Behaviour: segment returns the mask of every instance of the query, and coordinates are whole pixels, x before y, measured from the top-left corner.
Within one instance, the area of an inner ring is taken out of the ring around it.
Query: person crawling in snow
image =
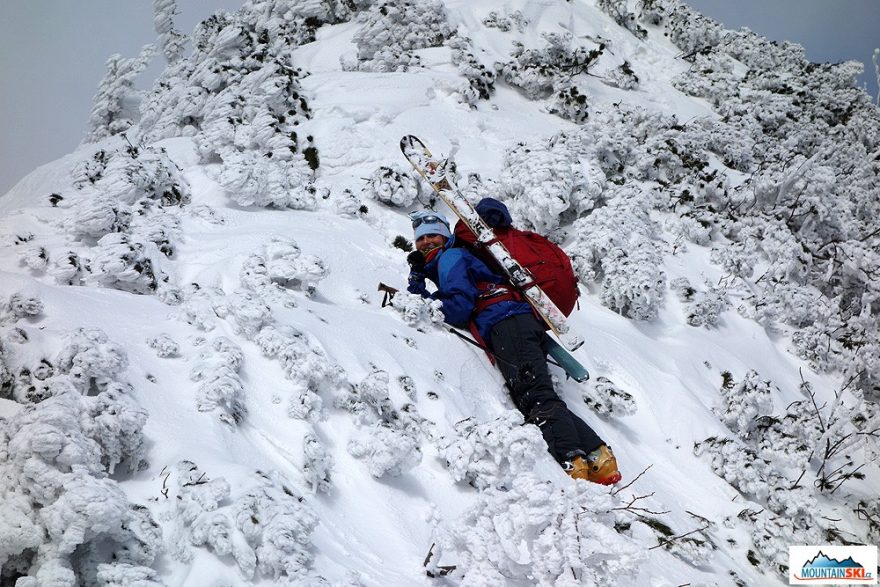
[[[552,455],[571,477],[609,485],[621,480],[614,454],[592,428],[570,410],[555,392],[547,364],[547,344],[549,340],[543,321],[534,312],[524,297],[464,246],[457,246],[446,217],[434,211],[426,210],[411,214],[416,250],[407,257],[411,268],[407,291],[428,298],[441,300],[445,321],[454,326],[471,330],[484,342],[505,380],[512,399],[527,421],[539,427]],[[502,202],[486,197],[476,207],[483,218],[496,213],[510,225],[510,214]],[[436,292],[428,293],[425,279],[429,279],[438,287]]]

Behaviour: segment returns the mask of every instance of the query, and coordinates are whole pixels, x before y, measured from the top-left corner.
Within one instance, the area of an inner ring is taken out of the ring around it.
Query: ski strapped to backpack
[[[445,161],[435,159],[425,145],[416,136],[408,135],[401,139],[400,146],[404,155],[417,172],[428,182],[441,198],[454,212],[473,235],[474,242],[479,244],[495,261],[494,265],[507,276],[511,283],[525,298],[567,349],[574,350],[583,344],[583,339],[570,331],[566,318],[566,314],[544,290],[535,275],[514,257],[488,224],[483,220],[475,209],[450,181],[445,172]]]
[[[480,216],[493,230],[497,240],[502,243],[511,256],[525,268],[532,276],[535,284],[545,292],[566,317],[573,311],[579,296],[578,281],[568,255],[557,245],[544,236],[534,232],[517,229],[512,226],[512,219],[505,204],[491,197],[485,197],[476,204],[475,209]],[[455,225],[454,232],[456,243],[463,244],[482,261],[497,272],[502,272],[493,256],[486,250],[485,245],[476,241],[476,235],[460,220]]]

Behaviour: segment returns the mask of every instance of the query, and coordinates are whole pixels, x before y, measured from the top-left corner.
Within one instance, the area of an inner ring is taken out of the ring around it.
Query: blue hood
[[[485,197],[477,203],[475,208],[480,217],[492,228],[510,227],[512,223],[512,219],[508,209],[504,203],[492,197]]]

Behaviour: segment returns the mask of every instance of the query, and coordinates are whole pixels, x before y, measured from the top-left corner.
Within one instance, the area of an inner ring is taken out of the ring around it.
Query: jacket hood
[[[492,228],[497,228],[508,227],[512,225],[512,218],[506,205],[497,199],[490,197],[485,197],[477,203],[475,208],[480,217]]]

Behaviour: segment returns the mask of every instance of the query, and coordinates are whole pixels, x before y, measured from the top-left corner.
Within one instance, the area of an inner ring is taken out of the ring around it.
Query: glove
[[[407,261],[410,266],[410,271],[407,290],[408,292],[426,297],[430,295],[426,288],[425,281],[426,277],[425,272],[425,259],[421,252],[414,251],[407,256]]]
[[[407,261],[411,268],[411,271],[416,271],[423,274],[425,265],[426,264],[424,255],[419,251],[412,251],[407,257]]]

